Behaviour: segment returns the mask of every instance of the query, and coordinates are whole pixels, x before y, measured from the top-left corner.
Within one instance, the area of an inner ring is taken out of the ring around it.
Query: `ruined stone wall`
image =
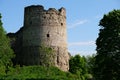
[[[67,48],[67,44],[66,27],[66,10],[63,8],[57,10],[53,8],[49,8],[48,10],[45,10],[43,6],[39,5],[35,6],[36,5],[30,6],[29,6],[25,8],[24,19],[24,24],[22,32],[22,35],[19,36],[22,36],[22,53],[20,53],[21,63],[24,65],[37,65],[41,64],[41,55],[45,53],[39,51],[40,46],[45,46],[50,47],[54,50],[55,54],[55,58],[53,62],[56,64],[53,64],[62,70],[67,71],[69,68],[69,56]],[[19,58],[18,60],[20,60]]]
[[[23,33],[23,35],[24,33],[23,40],[25,44],[22,45],[26,46],[26,45],[28,46],[33,45],[31,46],[35,45],[33,46],[39,46],[41,43],[46,45],[55,46],[60,46],[65,47],[67,46],[66,37],[66,15],[65,10],[66,9],[62,8],[58,11],[56,9],[52,8],[51,8],[48,10],[43,10],[45,9],[41,6],[30,6],[25,8],[25,16],[24,25],[25,29]]]

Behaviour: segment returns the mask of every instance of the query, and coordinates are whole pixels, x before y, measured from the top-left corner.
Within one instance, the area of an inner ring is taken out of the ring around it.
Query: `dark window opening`
[[[49,33],[48,35],[47,33],[47,37],[50,37]]]
[[[46,19],[46,16],[44,16],[44,19]]]
[[[61,26],[63,26],[63,23],[61,23]]]

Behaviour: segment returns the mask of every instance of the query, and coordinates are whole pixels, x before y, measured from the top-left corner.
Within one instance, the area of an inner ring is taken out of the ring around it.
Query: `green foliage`
[[[69,62],[70,67],[69,71],[72,73],[77,75],[80,80],[85,80],[91,78],[92,75],[90,74],[88,74],[88,70],[86,58],[84,56],[82,57],[79,55],[75,55],[73,58],[72,56]]]
[[[109,14],[104,15],[103,19],[100,20],[100,22],[99,26],[101,26],[101,27],[100,31],[99,36],[96,41],[97,49],[96,47],[97,53],[97,54],[95,58],[95,64],[94,75],[95,73],[96,80],[119,80],[120,76],[120,68],[119,70],[120,66],[120,10],[114,10],[108,13]]]
[[[5,72],[6,74],[9,69],[9,66],[13,65],[12,64],[11,60],[14,56],[13,52],[10,46],[10,41],[7,37],[5,32],[2,26],[2,23],[1,18],[2,18],[0,14],[0,73],[3,72],[1,73]]]
[[[87,56],[86,59],[88,72],[89,73],[93,75],[93,70],[95,63],[95,56],[97,55],[93,54],[92,56]]]
[[[49,68],[42,66],[26,66],[22,67],[16,66],[15,68],[11,68],[7,75],[4,75],[0,77],[0,80],[2,79],[7,80],[14,80],[12,79],[16,80],[14,79],[20,80],[24,80],[28,79],[35,80],[33,79],[46,80],[78,80],[75,75],[72,75],[72,74],[68,72],[64,72],[55,67],[47,67]]]
[[[41,63],[42,66],[48,66],[46,67],[51,66],[53,66],[55,64],[54,61],[55,57],[55,53],[53,49],[49,47],[47,47],[43,45],[39,48],[40,53]]]
[[[88,68],[87,64],[88,66],[87,59],[88,61],[90,60],[83,56],[82,58],[80,55],[77,55],[73,57],[70,60],[70,72],[66,72],[62,71],[56,67],[48,66],[50,67],[42,66],[25,66],[21,67],[18,65],[17,65],[13,68],[14,67],[10,67],[8,72],[5,76],[5,74],[0,75],[0,80],[16,80],[14,79],[20,80],[24,80],[28,79],[35,80],[33,79],[42,80],[88,80],[92,78],[92,75],[88,73]]]

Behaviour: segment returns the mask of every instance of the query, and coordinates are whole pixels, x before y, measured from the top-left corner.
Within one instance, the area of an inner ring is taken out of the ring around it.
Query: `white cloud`
[[[68,27],[69,29],[74,28],[83,24],[87,23],[89,21],[87,20],[78,20],[78,21],[71,23],[73,24],[68,24]]]
[[[95,41],[85,41],[81,42],[74,42],[68,43],[68,50],[72,56],[77,55],[75,54],[80,54],[81,56],[85,55],[84,56],[95,54],[96,52],[94,46],[95,48]]]
[[[87,41],[85,42],[74,42],[68,43],[69,48],[71,46],[86,46],[95,45],[95,41]]]
[[[95,15],[95,19],[101,19],[103,17],[101,15],[97,15],[96,17]]]
[[[78,54],[82,56],[86,56],[94,54],[96,54],[96,51],[82,51],[84,50],[80,51],[82,50],[78,51],[68,50],[73,57],[74,55]]]

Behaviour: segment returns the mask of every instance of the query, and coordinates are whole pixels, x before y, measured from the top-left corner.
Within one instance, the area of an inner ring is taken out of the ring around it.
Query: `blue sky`
[[[19,28],[23,26],[24,14],[24,7],[32,5],[43,5],[45,9],[51,8],[55,8],[58,9],[62,7],[66,8],[67,14],[67,34],[68,40],[67,38],[68,44],[68,48],[69,52],[73,55],[77,54],[84,55],[90,55],[94,53],[95,53],[95,47],[96,49],[95,41],[98,36],[99,30],[100,27],[98,25],[101,18],[102,20],[103,15],[108,13],[108,12],[113,10],[114,9],[120,9],[120,0],[52,0],[54,1],[50,0],[0,0],[0,13],[2,13],[3,28],[4,27],[7,33],[8,32],[15,32],[19,30]]]

